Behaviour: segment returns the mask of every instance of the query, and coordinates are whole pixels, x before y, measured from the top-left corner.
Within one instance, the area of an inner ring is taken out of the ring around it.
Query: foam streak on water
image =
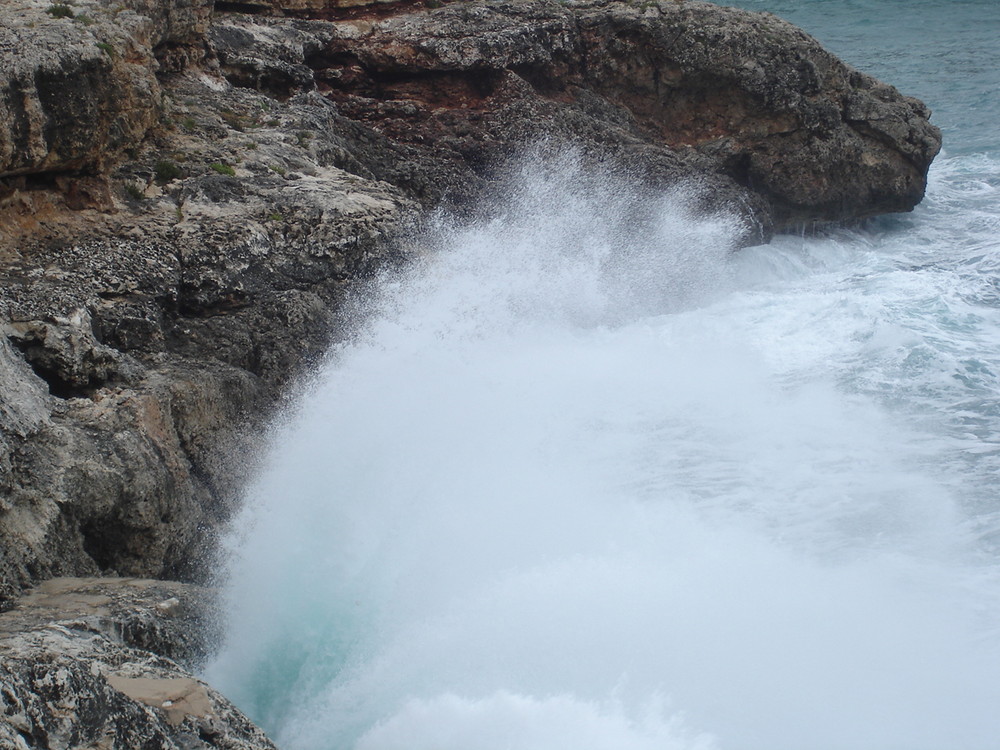
[[[524,171],[491,222],[459,227],[444,221],[425,238],[427,256],[401,276],[381,280],[358,305],[366,322],[352,341],[338,348],[288,424],[275,429],[271,463],[255,488],[234,540],[229,640],[208,675],[288,748],[382,750],[665,750],[988,749],[1000,734],[1000,596],[995,479],[1000,453],[1000,285],[997,164],[943,159],[926,209],[867,231],[779,241],[733,254],[736,218],[693,216],[684,192],[640,196],[628,183],[587,175],[566,154]]]

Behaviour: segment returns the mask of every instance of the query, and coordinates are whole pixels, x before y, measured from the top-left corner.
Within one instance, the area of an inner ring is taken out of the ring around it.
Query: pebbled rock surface
[[[274,744],[220,694],[190,674],[206,653],[206,621],[213,599],[210,591],[192,585],[136,579],[68,579],[50,579],[22,599],[14,610],[0,614],[0,748],[9,749],[101,748],[105,750],[226,748],[233,750],[271,750]]]

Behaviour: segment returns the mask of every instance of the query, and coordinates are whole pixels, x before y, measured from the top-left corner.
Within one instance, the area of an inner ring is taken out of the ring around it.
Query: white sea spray
[[[332,356],[290,423],[275,434],[271,467],[253,490],[232,570],[230,637],[209,675],[289,748],[731,748],[736,749],[987,748],[998,734],[1000,654],[995,478],[1000,316],[989,286],[1000,250],[982,202],[969,202],[968,160],[941,161],[928,205],[898,227],[794,239],[733,253],[737,218],[696,216],[682,191],[655,196],[592,174],[567,157],[526,167],[492,221],[466,225],[444,221],[426,238],[424,259],[374,288],[362,306],[367,322]],[[956,203],[968,210],[957,225],[948,218]]]

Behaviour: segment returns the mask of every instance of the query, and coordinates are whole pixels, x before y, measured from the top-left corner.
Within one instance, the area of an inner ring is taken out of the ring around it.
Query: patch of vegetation
[[[271,170],[280,176],[285,177],[287,170],[283,167],[279,165],[271,165],[270,168]]]
[[[106,42],[96,42],[95,45],[111,58],[114,58],[116,55],[115,51],[112,45]]]
[[[74,18],[74,12],[67,4],[58,3],[51,6],[44,11],[54,18]]]
[[[258,143],[255,141],[250,141],[245,144],[245,148],[249,150],[256,150],[258,147]]]
[[[163,159],[157,161],[154,167],[155,178],[158,184],[163,185],[181,177],[183,171],[173,160]]]
[[[80,14],[75,17],[75,21],[85,26],[89,26],[96,22],[92,18],[84,14]]]
[[[235,177],[235,169],[231,166],[224,163],[217,162],[211,164],[210,168],[220,174],[232,177]]]
[[[267,217],[267,221],[279,222],[284,220],[282,214],[275,212],[271,212]]]
[[[125,192],[128,197],[134,200],[140,201],[145,199],[144,193],[135,183],[126,183],[124,187]]]
[[[184,130],[189,133],[195,130],[197,125],[195,120],[190,117],[186,117],[181,120],[181,125]]]
[[[313,134],[307,131],[300,131],[296,133],[297,140],[297,144],[299,147],[306,148],[313,135]]]
[[[280,120],[275,119],[271,119],[266,122],[266,124],[270,127],[276,127],[280,125]]]
[[[244,117],[228,109],[224,109],[220,111],[220,118],[228,125],[232,128],[240,132],[245,132],[246,127],[247,125]]]

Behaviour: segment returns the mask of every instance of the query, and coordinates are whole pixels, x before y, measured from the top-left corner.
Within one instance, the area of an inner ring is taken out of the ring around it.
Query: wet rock
[[[0,615],[0,746],[12,748],[102,747],[107,750],[155,747],[172,749],[217,748],[267,750],[275,746],[220,694],[191,674],[206,653],[213,598],[209,590],[182,584],[135,579],[57,579],[46,582],[19,601],[13,610]]]

